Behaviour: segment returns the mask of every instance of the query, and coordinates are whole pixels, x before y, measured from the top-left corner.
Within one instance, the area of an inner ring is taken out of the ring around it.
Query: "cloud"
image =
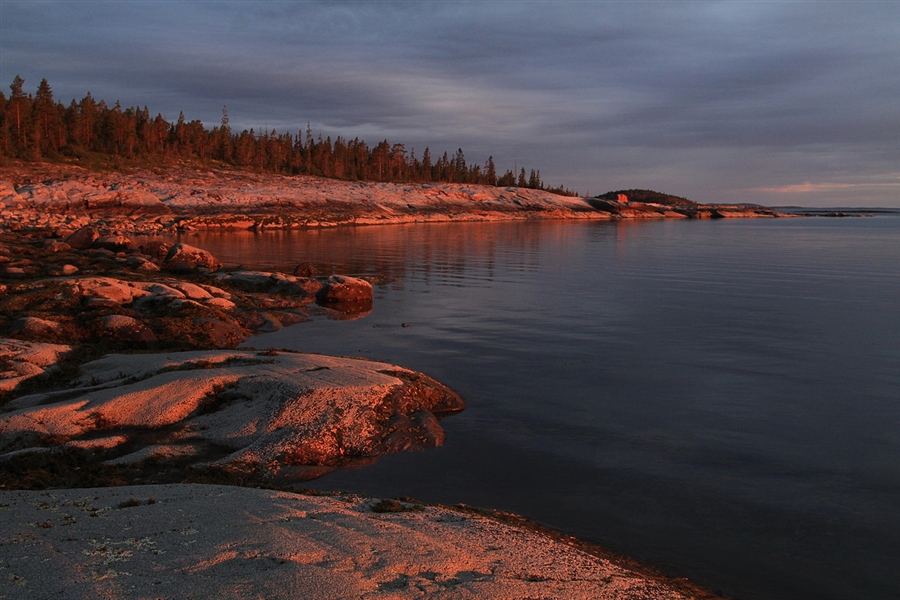
[[[800,181],[878,180],[896,171],[900,133],[900,4],[889,2],[344,2],[23,2],[4,0],[0,5],[0,78],[7,83],[18,72],[34,87],[45,76],[64,102],[87,93],[176,117],[178,112],[214,125],[227,105],[233,127],[295,131],[311,123],[316,132],[375,140],[385,138],[435,152],[462,147],[475,163],[493,154],[499,166],[541,168],[543,179],[594,192],[613,180],[621,187],[650,187],[709,202],[732,195],[751,202]],[[890,187],[870,189],[884,203],[900,203]]]
[[[818,194],[836,192],[841,192],[849,190],[865,190],[882,189],[891,190],[900,193],[900,183],[840,183],[826,182],[818,183],[806,182],[801,184],[794,184],[776,187],[766,187],[752,188],[746,191],[770,194]]]

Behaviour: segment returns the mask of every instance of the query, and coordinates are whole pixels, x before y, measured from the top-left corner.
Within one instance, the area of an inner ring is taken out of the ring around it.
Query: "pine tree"
[[[10,125],[12,142],[15,147],[15,155],[21,156],[27,147],[28,143],[25,127],[29,106],[29,100],[23,90],[24,80],[17,74],[10,86],[11,94],[8,104],[8,111],[10,115]]]
[[[485,165],[484,172],[485,183],[492,186],[497,185],[497,175],[495,166],[493,156],[489,156],[489,157]]]

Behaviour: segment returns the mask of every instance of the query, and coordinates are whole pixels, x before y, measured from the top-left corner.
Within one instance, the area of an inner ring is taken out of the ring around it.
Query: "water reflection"
[[[307,231],[190,234],[183,241],[206,248],[227,263],[289,271],[308,260],[322,273],[382,277],[371,314],[359,322],[309,322],[252,340],[253,345],[376,358],[426,372],[463,395],[470,409],[446,421],[447,446],[421,453],[393,456],[361,471],[329,474],[320,485],[380,495],[409,495],[429,502],[463,502],[519,512],[747,598],[896,598],[900,592],[891,572],[900,559],[900,411],[895,390],[900,389],[900,237],[897,222],[858,219],[854,222],[797,220],[724,222],[430,224]]]
[[[531,273],[541,268],[541,248],[551,244],[564,250],[566,245],[580,246],[588,229],[525,223],[434,223],[302,230],[190,232],[177,236],[176,240],[209,250],[227,266],[242,265],[256,269],[273,270],[290,273],[300,263],[311,263],[321,277],[333,274],[376,277],[378,281],[403,289],[404,282],[412,276],[426,284],[458,286],[463,282],[492,282],[503,272]],[[602,223],[612,234],[616,229]]]

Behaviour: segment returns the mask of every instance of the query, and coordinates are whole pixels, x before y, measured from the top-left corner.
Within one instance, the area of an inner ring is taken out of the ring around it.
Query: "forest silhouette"
[[[111,107],[103,100],[95,100],[89,92],[80,101],[72,100],[67,106],[55,99],[46,78],[41,81],[34,95],[24,92],[24,79],[17,75],[10,86],[10,97],[0,92],[0,159],[78,163],[84,166],[165,165],[188,161],[223,164],[235,168],[288,175],[311,175],[349,180],[425,183],[429,182],[464,183],[539,189],[566,195],[578,195],[567,187],[545,187],[538,169],[498,172],[491,155],[483,165],[467,163],[462,149],[435,158],[427,147],[419,157],[400,143],[392,143],[385,139],[372,146],[357,137],[351,140],[314,135],[308,123],[304,133],[244,130],[238,133],[230,128],[227,109],[223,106],[221,123],[209,129],[199,120],[187,121],[182,110],[174,124],[158,113],[154,118],[146,106],[123,108],[118,101]]]

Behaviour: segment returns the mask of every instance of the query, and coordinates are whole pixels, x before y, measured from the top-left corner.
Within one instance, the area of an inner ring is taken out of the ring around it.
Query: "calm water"
[[[900,215],[869,218],[759,220],[716,222],[454,224],[374,227],[286,233],[193,235],[184,241],[205,247],[226,262],[288,270],[300,261],[312,261],[323,272],[382,276],[372,314],[358,321],[315,320],[250,340],[251,345],[376,358],[427,372],[464,395],[469,410],[443,421],[449,439],[443,448],[382,458],[375,466],[335,473],[315,482],[314,487],[493,507],[516,512],[744,599],[900,598]]]

